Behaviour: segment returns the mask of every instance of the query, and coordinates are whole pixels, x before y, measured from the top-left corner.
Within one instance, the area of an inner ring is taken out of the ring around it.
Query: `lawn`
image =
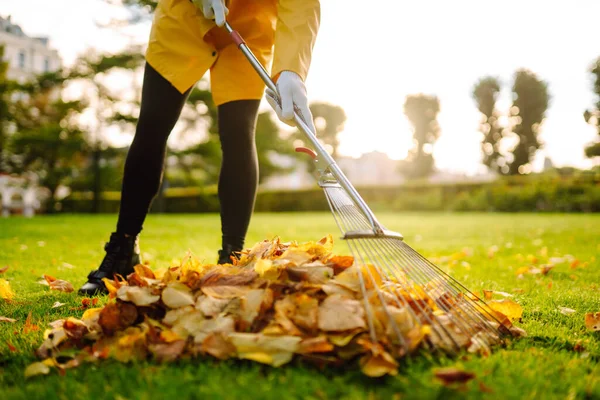
[[[0,301],[0,316],[16,318],[16,323],[0,322],[0,399],[59,399],[161,399],[165,398],[264,399],[355,399],[489,398],[537,399],[541,398],[600,399],[600,333],[587,331],[584,324],[584,313],[600,311],[600,215],[394,213],[377,216],[386,227],[403,233],[407,243],[426,256],[438,261],[439,265],[474,291],[485,289],[505,292],[524,307],[522,322],[517,324],[528,332],[528,337],[499,348],[489,358],[466,354],[453,358],[434,358],[425,354],[403,361],[398,376],[374,380],[364,377],[354,364],[343,370],[321,370],[311,366],[295,363],[277,369],[248,362],[187,361],[169,365],[147,362],[124,365],[112,361],[82,366],[61,376],[57,373],[25,379],[23,373],[26,366],[35,360],[33,352],[41,342],[44,327],[51,321],[70,315],[79,317],[84,311],[74,310],[82,300],[74,293],[69,294],[53,291],[38,283],[44,273],[70,281],[76,288],[83,283],[88,272],[97,266],[103,254],[102,245],[114,227],[115,216],[50,216],[31,219],[13,218],[0,220],[0,267],[10,266],[0,277],[8,280],[15,294],[12,302]],[[164,266],[192,251],[198,258],[213,262],[220,243],[219,219],[216,215],[152,216],[148,220],[140,241],[143,257],[153,267]],[[247,245],[278,235],[284,240],[317,240],[329,233],[337,234],[336,224],[328,213],[292,214],[258,214],[254,216]],[[444,387],[434,376],[435,369],[446,366],[454,366],[476,374],[476,378],[463,386]],[[548,274],[516,274],[519,268],[548,263],[552,257],[563,257]],[[26,316],[30,313],[39,331],[23,333]],[[335,246],[338,254],[349,253],[341,239]],[[51,308],[57,300],[65,306]],[[559,306],[575,310],[571,314]]]

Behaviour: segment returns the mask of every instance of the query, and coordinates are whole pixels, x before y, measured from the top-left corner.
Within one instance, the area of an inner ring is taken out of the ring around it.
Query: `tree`
[[[113,71],[134,71],[142,65],[143,59],[141,51],[136,48],[117,55],[89,55],[79,60],[69,75],[69,79],[82,81],[81,90],[89,105],[90,110],[94,115],[94,126],[90,126],[87,139],[91,149],[90,158],[91,177],[93,177],[92,188],[92,212],[96,213],[100,212],[100,202],[103,189],[102,169],[101,164],[112,156],[116,156],[120,153],[110,151],[111,145],[104,136],[104,131],[112,124],[117,123],[123,128],[132,126],[138,118],[134,114],[138,107],[137,92],[132,101],[126,101],[122,93],[117,93],[106,83],[106,79]],[[133,89],[131,85],[128,89]]]
[[[584,117],[586,122],[595,127],[596,131],[600,136],[600,56],[590,68],[590,72],[594,79],[593,89],[596,96],[595,108],[593,108],[584,112]],[[585,148],[585,153],[588,158],[600,157],[600,137],[596,142],[591,144]]]
[[[87,152],[87,145],[82,131],[77,124],[77,116],[84,107],[80,101],[64,101],[60,95],[65,83],[64,73],[59,71],[54,73],[47,73],[36,78],[33,82],[23,85],[19,89],[20,99],[14,105],[14,117],[16,128],[16,132],[10,136],[9,147],[12,155],[10,161],[15,172],[22,173],[28,172],[38,175],[40,185],[48,188],[51,194],[47,208],[50,212],[54,210],[54,203],[57,190],[60,185],[68,184],[85,161],[85,156]]]
[[[538,135],[548,107],[550,99],[546,82],[538,78],[536,74],[526,69],[521,69],[516,71],[512,90],[513,92],[513,104],[510,110],[510,115],[513,122],[512,131],[518,138],[518,143],[512,151],[513,158],[506,166],[502,168],[502,172],[512,175],[527,173],[530,169],[530,162],[534,157],[536,152],[542,145],[538,139]]]
[[[317,131],[317,137],[326,145],[330,147],[332,157],[336,158],[338,156],[339,140],[338,135],[343,130],[346,119],[346,115],[343,109],[339,106],[321,102],[314,102],[309,105]]]
[[[482,144],[483,164],[492,170],[498,170],[499,166],[498,161],[502,156],[499,149],[499,144],[502,138],[502,127],[500,126],[499,119],[500,114],[496,108],[496,103],[498,95],[500,91],[500,84],[497,78],[489,76],[480,79],[473,88],[472,96],[482,116],[479,129],[483,136]]]
[[[439,126],[437,120],[437,115],[440,110],[439,101],[437,97],[423,94],[407,95],[404,107],[404,112],[413,127],[413,141],[415,145],[408,155],[406,160],[401,164],[401,170],[407,177],[414,178],[421,178],[429,176],[434,171],[433,146],[439,136]]]
[[[4,61],[4,46],[0,46],[0,172],[7,172],[6,156],[5,153],[8,136],[9,124],[11,120],[9,109],[11,85],[7,77],[8,62]]]

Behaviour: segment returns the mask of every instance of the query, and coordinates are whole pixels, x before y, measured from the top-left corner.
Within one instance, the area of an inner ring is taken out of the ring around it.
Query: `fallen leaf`
[[[382,350],[363,356],[359,361],[362,372],[366,375],[372,377],[380,377],[385,375],[389,375],[393,376],[397,375],[398,364],[390,354]]]
[[[224,360],[235,355],[236,351],[236,347],[227,340],[221,332],[215,332],[208,335],[204,340],[201,345],[202,351],[211,355],[216,358]]]
[[[186,285],[179,282],[170,283],[163,291],[161,297],[164,304],[168,307],[172,309],[195,304],[194,297],[192,296],[190,288]]]
[[[449,386],[456,383],[464,384],[475,378],[476,374],[462,370],[455,367],[448,367],[446,368],[437,369],[434,373],[434,376],[440,380],[444,386]]]
[[[150,352],[154,355],[155,359],[159,362],[172,362],[178,359],[181,354],[182,354],[186,344],[186,340],[179,340],[171,343],[167,343],[151,344],[149,347]]]
[[[71,283],[67,281],[58,279],[54,277],[48,275],[44,275],[44,278],[47,282],[51,290],[56,290],[68,293],[75,291]]]
[[[8,347],[11,352],[17,352],[17,348],[14,346],[8,341],[6,341]]]
[[[150,287],[143,287],[123,285],[117,291],[117,297],[121,300],[125,301],[130,302],[138,306],[148,306],[156,302],[160,299],[160,296],[152,294]]]
[[[38,375],[45,375],[49,373],[50,372],[50,368],[49,367],[46,363],[42,362],[36,362],[34,363],[29,365],[25,370],[24,374],[26,378]]]
[[[13,299],[14,295],[13,291],[12,290],[8,281],[4,279],[0,279],[0,298],[7,300],[9,300]]]
[[[507,299],[501,300],[492,300],[487,303],[490,308],[501,313],[513,321],[521,318],[523,311],[522,307],[517,303],[511,300]]]
[[[484,393],[492,393],[494,392],[493,389],[492,389],[483,383],[484,382],[479,381],[478,386],[479,386],[479,390]]]
[[[558,309],[560,312],[561,313],[565,315],[570,315],[576,312],[576,310],[570,308],[564,307],[559,306]]]
[[[344,331],[351,330],[355,328],[365,328],[364,310],[361,304],[358,300],[346,299],[338,295],[333,295],[326,298],[319,307],[318,312],[318,328],[324,331]]]
[[[586,313],[585,316],[585,324],[587,329],[589,330],[596,331],[600,331],[600,312],[595,312],[597,313]]]
[[[38,331],[40,327],[32,323],[32,314],[33,313],[29,312],[28,316],[25,322],[24,328],[23,329],[23,333],[26,334],[27,334],[31,332]]]
[[[16,322],[16,319],[0,316],[0,322],[7,322],[12,323]]]
[[[9,266],[8,265],[1,268],[0,269],[0,274],[4,273],[8,270]]]
[[[63,303],[56,301],[52,306],[51,308],[57,308],[62,306],[66,304],[64,303]]]

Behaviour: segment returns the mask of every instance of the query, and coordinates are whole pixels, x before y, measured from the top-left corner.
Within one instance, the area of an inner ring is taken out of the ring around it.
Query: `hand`
[[[299,75],[291,71],[282,71],[276,84],[278,93],[276,93],[270,89],[266,88],[266,97],[268,102],[275,111],[281,121],[291,126],[295,126],[294,119],[294,107],[301,118],[315,135],[316,132],[312,116],[308,104],[307,94],[305,85]]]
[[[228,8],[224,4],[224,0],[191,0],[194,5],[201,10],[203,14],[206,19],[215,19],[216,26],[222,27],[225,23],[225,17],[228,13]]]

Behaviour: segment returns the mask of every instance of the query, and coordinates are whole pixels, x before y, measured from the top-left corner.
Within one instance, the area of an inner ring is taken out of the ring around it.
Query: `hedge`
[[[528,176],[504,178],[488,183],[433,184],[421,183],[413,183],[400,186],[379,186],[357,187],[358,191],[371,208],[378,210],[403,211],[407,210],[424,211],[433,210],[456,211],[489,211],[512,212],[531,211],[548,212],[600,212],[600,178],[594,175],[574,177],[540,176]],[[258,191],[255,211],[281,212],[286,211],[315,211],[328,210],[327,202],[321,189],[317,187],[313,189],[297,190]],[[152,212],[181,213],[202,213],[219,211],[219,202],[215,187],[202,190],[195,188],[176,188],[167,190],[164,197],[156,199],[153,206]],[[61,201],[61,211],[66,212],[89,212],[91,208],[91,195],[87,193],[75,193]],[[101,212],[113,213],[118,211],[120,194],[116,192],[108,192],[103,195],[100,208]]]

